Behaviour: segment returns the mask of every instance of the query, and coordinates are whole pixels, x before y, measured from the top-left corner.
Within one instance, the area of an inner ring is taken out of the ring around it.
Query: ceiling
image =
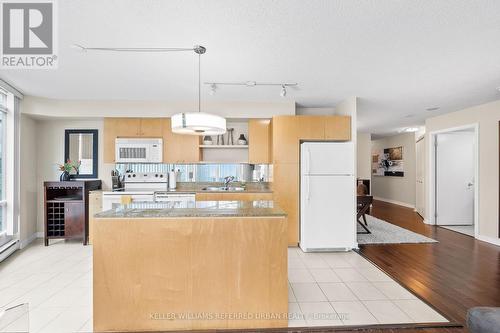
[[[500,98],[500,42],[500,0],[488,0],[390,0],[334,0],[301,1],[295,0],[225,0],[221,1],[161,0],[59,0],[59,68],[55,70],[1,70],[0,77],[29,95],[66,99],[158,100],[175,101],[196,99],[197,62],[195,53],[143,54],[78,52],[70,46],[75,43],[91,47],[190,47],[199,43],[208,49],[202,57],[202,81],[217,81],[298,82],[298,88],[288,88],[287,98],[304,107],[330,107],[350,96],[359,96],[358,129],[381,135],[393,134],[400,128],[422,124],[425,118]],[[217,101],[282,101],[279,87],[219,87],[215,95],[209,95],[210,87],[204,86],[202,99]],[[441,106],[438,111],[424,111],[430,106]]]

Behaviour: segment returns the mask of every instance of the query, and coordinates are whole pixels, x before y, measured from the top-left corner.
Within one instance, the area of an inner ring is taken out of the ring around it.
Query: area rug
[[[369,215],[366,215],[369,230],[371,231],[371,234],[358,234],[357,237],[358,244],[362,245],[373,244],[389,244],[412,243],[436,243],[437,241],[406,229],[400,227],[382,220]],[[358,232],[363,232],[364,230],[357,223]]]

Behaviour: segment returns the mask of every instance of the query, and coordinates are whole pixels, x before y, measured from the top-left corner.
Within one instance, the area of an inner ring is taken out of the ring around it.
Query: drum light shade
[[[191,112],[189,113],[179,113],[172,116],[171,123],[172,132],[177,134],[198,135],[218,135],[226,133],[226,119],[217,115],[200,112]]]

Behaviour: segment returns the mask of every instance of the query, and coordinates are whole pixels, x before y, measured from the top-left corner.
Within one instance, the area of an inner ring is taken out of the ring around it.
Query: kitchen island
[[[288,307],[287,268],[287,227],[286,214],[271,201],[198,201],[193,202],[135,203],[97,214],[94,221],[93,264],[93,315],[94,331],[154,331],[203,329],[286,327]]]

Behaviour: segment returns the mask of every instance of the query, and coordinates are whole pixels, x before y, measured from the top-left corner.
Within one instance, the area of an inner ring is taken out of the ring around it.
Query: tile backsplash
[[[179,181],[184,182],[221,182],[227,176],[234,176],[237,181],[249,182],[262,180],[268,182],[272,181],[272,165],[264,164],[247,164],[243,163],[239,164],[215,164],[210,163],[204,164],[150,164],[127,163],[123,164],[116,164],[115,168],[121,173],[128,171],[140,173],[145,172],[159,172],[166,173],[173,169],[180,172]]]

